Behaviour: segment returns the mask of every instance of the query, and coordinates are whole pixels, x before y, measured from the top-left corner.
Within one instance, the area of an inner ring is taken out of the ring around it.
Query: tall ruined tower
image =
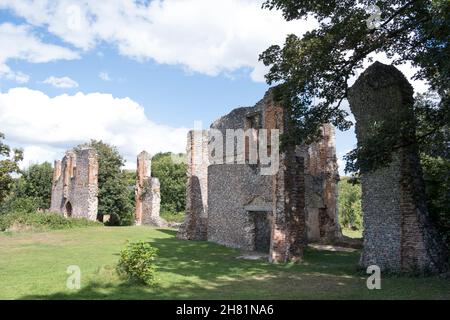
[[[376,62],[361,75],[349,92],[350,107],[356,119],[356,133],[359,146],[378,138],[378,128],[383,127],[388,128],[391,136],[396,138],[398,147],[392,151],[392,161],[385,166],[374,171],[362,170],[361,174],[362,194],[362,206],[364,222],[364,247],[360,263],[364,268],[375,264],[385,271],[396,272],[438,272],[447,268],[447,253],[440,238],[430,220],[424,197],[424,185],[421,166],[415,138],[415,124],[413,108],[413,89],[402,73],[394,67]]]
[[[190,131],[187,136],[187,146],[186,150],[187,158],[187,172],[186,201],[186,218],[184,222],[181,226],[178,233],[178,238],[188,240],[207,240],[207,217],[208,195],[208,175],[209,157],[208,150],[209,134],[207,130],[198,130],[194,131]]]
[[[167,224],[160,216],[160,183],[158,179],[151,177],[151,155],[145,151],[142,151],[137,157],[136,181],[135,194],[135,219],[136,225],[145,225],[166,226]]]
[[[85,148],[68,151],[62,161],[55,161],[53,179],[51,202],[51,211],[62,213],[65,217],[82,218],[86,218],[93,221],[97,220],[98,202],[98,157],[95,149],[89,148]]]

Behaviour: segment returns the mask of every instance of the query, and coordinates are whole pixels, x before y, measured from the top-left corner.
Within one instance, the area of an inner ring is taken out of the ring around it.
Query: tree
[[[114,216],[111,220],[117,220],[120,225],[130,225],[134,222],[134,218],[133,208],[130,202],[128,180],[125,173],[122,171],[125,161],[118,151],[116,147],[112,146],[101,141],[91,140],[91,142],[80,146],[77,148],[86,147],[94,148],[98,154],[99,171],[98,174],[98,185],[99,189],[98,196],[99,202],[98,211],[99,215],[109,215]]]
[[[15,192],[15,198],[32,198],[39,209],[50,209],[53,169],[51,164],[47,162],[40,164],[34,164],[23,171],[21,177],[17,181],[17,186]]]
[[[282,10],[285,18],[290,20],[314,17],[319,23],[319,27],[300,37],[289,35],[283,48],[279,46],[271,46],[260,57],[264,64],[270,67],[270,72],[265,76],[269,84],[279,83],[276,96],[284,106],[290,118],[289,132],[283,136],[283,142],[299,144],[320,136],[320,126],[324,123],[333,123],[338,129],[347,130],[352,125],[346,118],[348,114],[342,107],[347,97],[349,80],[368,58],[370,54],[383,52],[397,64],[409,61],[420,70],[414,78],[429,81],[432,90],[436,91],[440,99],[436,111],[439,115],[434,123],[418,136],[417,142],[428,145],[432,139],[432,134],[441,130],[444,125],[450,122],[449,90],[450,58],[449,44],[450,24],[450,2],[446,0],[404,0],[382,1],[364,0],[342,1],[319,0],[315,1],[303,0],[266,0],[262,8]],[[390,161],[391,151],[399,147],[396,140],[389,138],[389,128],[381,128],[379,134],[384,143],[362,145],[347,155],[347,172],[369,171],[384,165]],[[374,14],[367,9],[376,4],[380,14]],[[383,154],[383,157],[361,157],[370,154]],[[373,159],[365,163],[359,161],[365,158]]]
[[[161,185],[161,205],[162,211],[169,212],[175,214],[185,210],[185,204],[187,176],[186,173],[187,167],[185,162],[179,161],[173,162],[173,153],[157,153],[152,160],[152,176],[159,178]],[[183,155],[179,153],[178,158],[182,159]]]
[[[438,100],[437,97],[430,94],[426,94],[417,96],[415,107],[415,112],[417,116],[417,128],[418,134],[422,134],[430,132],[430,138],[434,142],[427,144],[421,144],[420,148],[421,156],[421,162],[424,174],[424,178],[428,211],[431,217],[443,235],[448,245],[450,246],[450,147],[450,128],[448,124],[442,127],[441,130],[433,131],[430,130],[434,122],[439,121],[438,117],[440,116],[436,105]]]
[[[338,200],[339,214],[339,219],[342,226],[349,229],[356,230],[362,230],[362,223],[361,194],[361,186],[358,184],[352,183],[349,178],[343,177],[339,183],[339,196]]]
[[[0,205],[10,193],[12,189],[14,184],[14,178],[10,175],[20,173],[19,162],[23,160],[23,154],[22,150],[18,149],[12,149],[1,141],[4,140],[5,136],[4,134],[0,132]]]

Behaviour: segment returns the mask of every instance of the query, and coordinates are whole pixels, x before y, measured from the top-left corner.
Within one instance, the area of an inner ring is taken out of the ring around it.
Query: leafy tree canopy
[[[182,161],[184,155],[175,155],[171,153],[157,153],[152,160],[152,175],[160,180],[161,186],[161,208],[163,212],[170,212],[171,214],[175,214],[185,210],[185,197],[187,178],[186,172],[187,168],[185,162]],[[174,161],[174,159],[181,160],[179,161]]]
[[[50,209],[51,196],[53,169],[51,164],[47,162],[40,164],[33,164],[23,171],[21,177],[17,181],[17,186],[15,192],[15,197],[22,198],[33,198],[38,208],[43,209]]]
[[[439,132],[450,120],[449,93],[450,53],[449,49],[450,31],[450,2],[446,0],[403,0],[381,1],[357,0],[350,1],[318,0],[268,0],[263,4],[263,8],[282,10],[285,18],[290,20],[314,17],[319,23],[319,27],[301,37],[289,35],[284,46],[271,46],[260,57],[264,64],[270,67],[270,72],[265,76],[269,84],[279,83],[277,94],[291,117],[291,125],[288,133],[283,137],[285,142],[301,143],[320,136],[320,126],[324,123],[331,123],[341,130],[348,130],[352,124],[347,120],[347,112],[341,107],[348,94],[348,81],[367,60],[370,54],[383,52],[397,64],[409,61],[420,70],[415,76],[416,79],[428,80],[431,89],[439,95],[439,102],[427,110],[433,110],[435,121],[428,124],[426,132],[422,132],[417,141],[428,145],[434,133]],[[360,169],[358,149],[347,160],[354,163],[348,163],[347,171],[356,172]],[[367,9],[375,4],[381,11],[374,26],[368,23],[374,15]],[[396,149],[395,141],[387,139],[386,143],[378,147],[388,150]],[[390,152],[381,152],[385,157],[372,165],[371,170],[389,159]]]
[[[362,230],[363,224],[362,226],[363,217],[362,219],[361,196],[361,185],[357,184],[351,183],[349,178],[343,177],[339,183],[339,195],[338,199],[339,213],[339,219],[342,227],[354,230]]]
[[[3,143],[5,136],[4,134],[0,132],[0,203],[2,203],[10,193],[14,185],[14,180],[11,175],[15,173],[20,173],[19,163],[23,158],[23,154],[22,150],[18,149],[12,149],[7,145]]]
[[[99,167],[98,178],[99,191],[98,196],[99,202],[98,213],[101,215],[109,214],[115,217],[111,219],[123,225],[129,225],[133,223],[133,208],[130,197],[130,190],[126,173],[122,171],[125,161],[118,151],[117,148],[101,141],[91,140],[91,142],[81,145],[77,148],[86,147],[90,147],[96,149],[98,156]]]

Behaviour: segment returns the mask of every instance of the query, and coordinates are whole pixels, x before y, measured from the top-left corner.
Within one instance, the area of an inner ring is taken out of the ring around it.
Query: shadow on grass
[[[21,297],[21,299],[271,299],[284,298],[288,299],[321,297],[325,294],[333,297],[333,291],[338,292],[344,286],[353,287],[362,282],[356,270],[359,253],[318,251],[310,249],[306,251],[303,263],[295,264],[274,265],[262,260],[257,261],[237,259],[241,251],[207,242],[179,240],[175,238],[176,230],[159,229],[159,231],[170,236],[170,238],[153,238],[148,241],[158,249],[157,271],[158,283],[157,287],[148,287],[123,281],[113,276],[104,278],[101,274],[96,278],[89,274],[87,284],[82,285],[81,289],[77,291],[66,291],[48,295],[30,295]]]

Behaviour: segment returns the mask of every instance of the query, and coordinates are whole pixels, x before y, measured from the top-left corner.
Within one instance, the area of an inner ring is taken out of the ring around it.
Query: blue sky
[[[206,127],[214,120],[237,107],[253,105],[261,99],[268,88],[263,76],[267,70],[258,61],[258,55],[271,44],[282,44],[288,33],[301,34],[317,26],[314,21],[285,22],[280,13],[260,9],[262,0],[155,0],[146,2],[129,0],[115,1],[77,1],[73,0],[43,1],[24,0],[20,1],[0,0],[0,130],[6,134],[7,142],[25,149],[24,166],[34,162],[51,161],[60,157],[75,144],[91,138],[102,139],[117,146],[128,161],[127,167],[133,167],[135,155],[144,148],[153,153],[161,151],[184,152],[186,131],[200,120]],[[342,174],[342,156],[356,145],[354,134],[351,130],[345,133],[337,132],[337,149]],[[410,77],[413,71],[407,65],[403,70]],[[415,88],[423,88],[423,84],[415,84]],[[385,63],[386,58],[378,57]]]

